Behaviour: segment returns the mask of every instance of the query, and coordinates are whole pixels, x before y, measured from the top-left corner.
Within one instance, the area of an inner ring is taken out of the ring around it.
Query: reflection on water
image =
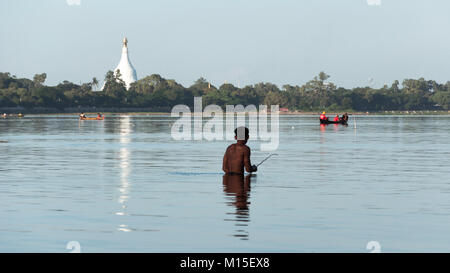
[[[241,238],[243,240],[249,240],[249,235],[246,229],[250,221],[249,207],[250,203],[249,200],[250,196],[251,178],[252,175],[248,175],[244,177],[244,175],[233,175],[225,174],[223,177],[223,188],[227,201],[228,205],[236,208],[235,213],[227,213],[227,215],[231,215],[235,217],[232,219],[224,219],[227,221],[235,221],[236,233],[232,236]]]
[[[120,162],[119,161],[120,171],[120,182],[119,189],[120,195],[118,199],[120,205],[120,209],[115,215],[122,216],[126,215],[127,203],[130,197],[130,184],[129,180],[130,168],[130,164],[129,160],[130,156],[130,152],[128,146],[130,142],[130,134],[132,133],[130,120],[130,116],[125,116],[120,118],[119,131],[119,140],[121,145],[120,150],[119,156]],[[128,232],[132,231],[131,230],[126,223],[121,223],[118,228],[119,231]]]

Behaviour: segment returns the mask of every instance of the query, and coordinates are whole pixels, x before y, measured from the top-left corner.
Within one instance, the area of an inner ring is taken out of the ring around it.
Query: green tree
[[[33,78],[33,81],[36,87],[42,86],[44,83],[46,79],[47,75],[46,73],[41,73],[43,74],[35,74]]]

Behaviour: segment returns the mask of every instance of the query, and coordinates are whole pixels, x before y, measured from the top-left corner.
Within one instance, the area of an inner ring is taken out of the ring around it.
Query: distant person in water
[[[102,119],[102,114],[101,113],[97,113],[98,117],[97,115],[97,119]]]
[[[326,114],[325,110],[322,114],[321,116],[320,114],[320,120],[327,121],[328,121],[328,117],[327,119]]]
[[[251,152],[249,147],[246,144],[249,138],[249,129],[245,127],[237,127],[234,132],[237,143],[230,145],[227,149],[223,159],[223,171],[228,174],[244,174],[244,168],[249,173],[258,171],[256,165],[251,165],[250,156]]]
[[[86,118],[86,116],[83,111],[80,115],[80,119],[82,119]]]
[[[3,118],[6,118],[8,116],[6,115],[8,114],[4,113],[2,115]]]
[[[346,113],[342,116],[342,120],[346,122],[348,122],[348,114]]]
[[[334,119],[335,123],[336,122],[340,121],[339,115],[337,114]]]

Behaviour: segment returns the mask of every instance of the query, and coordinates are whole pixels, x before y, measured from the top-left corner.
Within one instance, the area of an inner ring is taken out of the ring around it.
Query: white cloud
[[[81,5],[81,0],[66,0],[67,4],[71,6],[76,5],[78,6]]]
[[[368,5],[373,6],[380,6],[381,4],[381,0],[366,0]]]

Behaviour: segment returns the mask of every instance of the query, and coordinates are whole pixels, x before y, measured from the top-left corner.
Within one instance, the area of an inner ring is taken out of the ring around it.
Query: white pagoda
[[[117,67],[114,71],[116,73],[119,69],[120,71],[121,77],[120,77],[125,83],[127,91],[130,87],[131,83],[136,82],[137,80],[137,76],[136,71],[132,65],[129,59],[128,52],[128,45],[127,47],[128,41],[126,37],[123,40],[123,45],[121,58],[119,63]]]

